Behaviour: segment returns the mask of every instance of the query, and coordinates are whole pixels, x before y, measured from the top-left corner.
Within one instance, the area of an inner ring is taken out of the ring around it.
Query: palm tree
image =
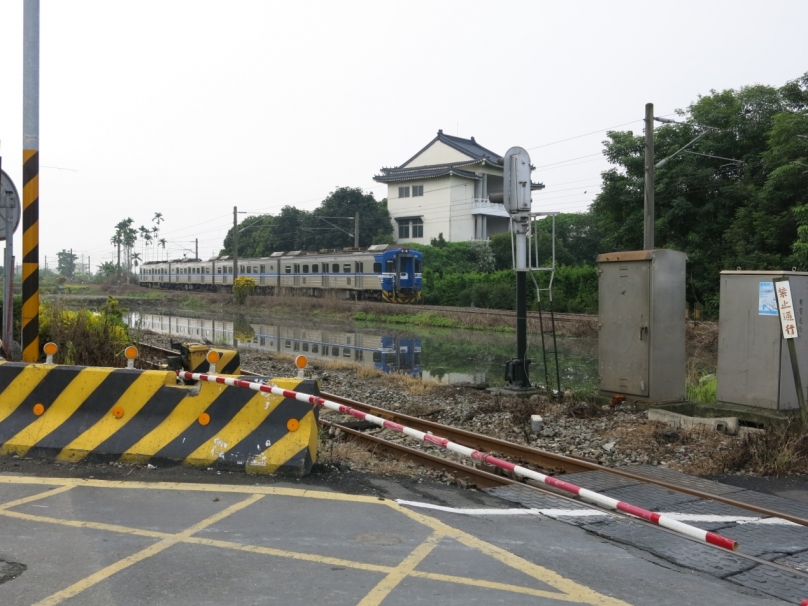
[[[167,242],[165,238],[160,238],[158,243],[163,249],[165,253],[165,250]],[[159,259],[159,254],[158,256],[158,261]]]
[[[160,223],[164,221],[163,215],[159,212],[155,212],[152,221],[156,223],[156,224],[152,229],[153,236],[155,241],[158,241]]]

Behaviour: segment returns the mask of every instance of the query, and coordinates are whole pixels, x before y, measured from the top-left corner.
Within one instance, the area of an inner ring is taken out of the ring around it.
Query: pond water
[[[371,366],[384,372],[398,372],[451,384],[466,383],[504,385],[504,363],[515,356],[516,334],[485,331],[410,328],[394,329],[384,325],[358,325],[349,330],[333,326],[314,326],[309,322],[271,321],[249,322],[239,315],[224,317],[159,314],[131,312],[124,317],[130,326],[168,336],[182,342],[206,340],[211,343],[270,353],[304,354],[311,360],[339,360]],[[561,387],[581,393],[594,393],[597,388],[597,341],[592,339],[558,337],[557,342]],[[533,383],[546,384],[541,338],[540,334],[528,334],[528,356],[532,361],[530,376]],[[552,339],[547,339],[549,384],[554,388],[556,384]]]

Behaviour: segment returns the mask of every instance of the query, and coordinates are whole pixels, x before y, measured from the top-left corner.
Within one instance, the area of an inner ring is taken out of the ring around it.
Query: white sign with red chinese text
[[[783,335],[784,339],[792,339],[798,336],[796,315],[792,300],[790,285],[788,281],[778,281],[774,283]]]

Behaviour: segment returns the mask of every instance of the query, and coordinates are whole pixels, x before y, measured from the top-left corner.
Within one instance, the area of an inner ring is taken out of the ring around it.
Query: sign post
[[[529,378],[529,366],[532,361],[526,358],[527,344],[526,276],[528,271],[527,254],[527,232],[530,224],[531,198],[531,166],[528,152],[520,147],[511,147],[504,156],[503,199],[504,209],[510,214],[515,240],[515,253],[514,260],[517,282],[516,321],[517,350],[516,357],[506,364],[506,379],[510,384],[510,389],[519,390],[528,390],[532,388]]]
[[[788,278],[775,278],[773,281],[777,303],[778,311],[781,323],[782,334],[788,346],[802,422],[803,426],[808,426],[808,412],[805,395],[801,379],[794,339],[798,337],[798,324],[791,293],[790,284]]]

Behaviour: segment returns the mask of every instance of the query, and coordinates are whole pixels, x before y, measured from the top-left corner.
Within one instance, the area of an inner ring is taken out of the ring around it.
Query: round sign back
[[[0,240],[5,240],[10,232],[12,234],[18,229],[21,213],[21,201],[14,183],[5,171],[0,171]]]

